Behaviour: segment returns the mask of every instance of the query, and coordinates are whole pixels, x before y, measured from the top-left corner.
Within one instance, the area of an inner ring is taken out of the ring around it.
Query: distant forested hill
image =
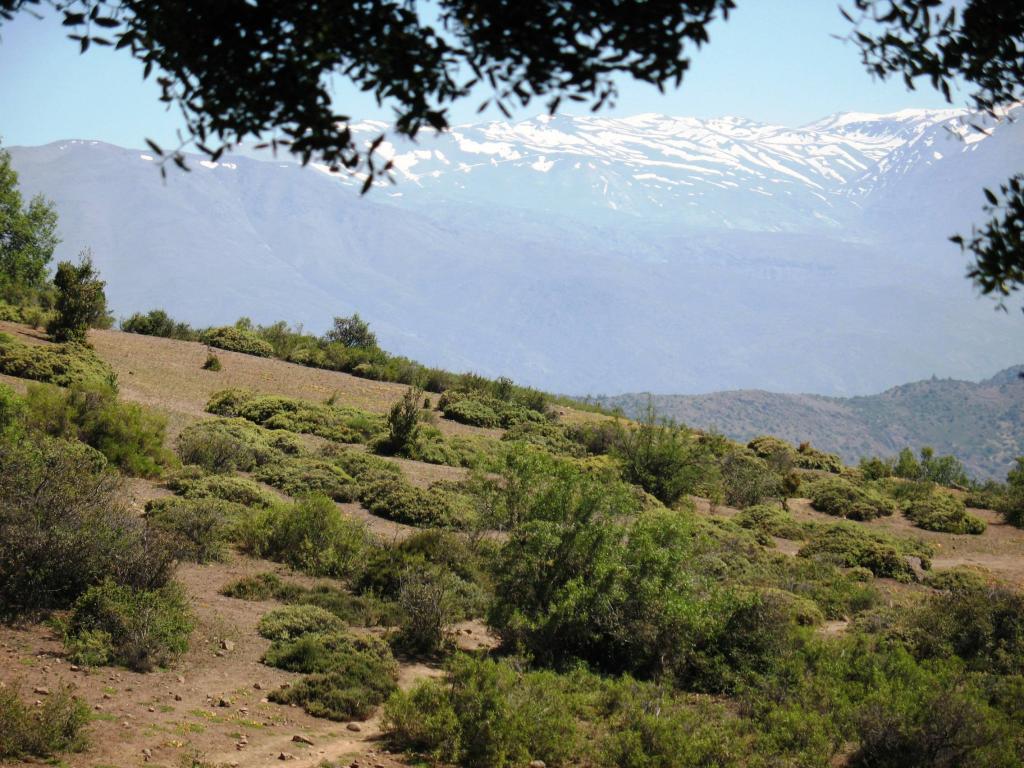
[[[632,394],[596,398],[597,402],[635,416],[651,401],[659,414],[696,427],[715,429],[734,439],[747,439],[760,434],[774,434],[796,443],[809,440],[818,448],[840,453],[847,462],[854,462],[864,455],[892,455],[904,447],[933,446],[938,452],[955,454],[975,477],[1004,479],[1015,457],[1024,453],[1024,367],[1020,364],[979,383],[949,379],[931,379],[895,387],[877,395],[848,398],[781,394],[755,390],[732,391],[693,396]]]

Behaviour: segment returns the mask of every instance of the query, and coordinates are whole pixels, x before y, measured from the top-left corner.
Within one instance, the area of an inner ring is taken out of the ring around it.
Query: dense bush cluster
[[[922,568],[929,568],[933,550],[922,543],[913,543],[881,534],[853,524],[840,524],[819,529],[801,549],[798,554],[803,557],[818,558],[847,567],[861,567],[869,570],[876,576],[908,581],[914,579],[914,569],[907,557],[911,556],[919,558]]]
[[[87,704],[75,696],[70,688],[62,686],[45,698],[41,706],[32,706],[21,699],[18,686],[0,686],[0,760],[19,759],[30,757],[46,759],[58,753],[82,751],[88,745],[87,728],[91,715]]]
[[[771,436],[759,436],[748,442],[748,448],[761,458],[767,461],[778,470],[787,471],[793,468],[839,473],[843,470],[843,464],[838,455],[819,451],[805,441],[796,448],[781,439]]]
[[[18,341],[8,334],[0,333],[0,372],[11,376],[53,384],[64,387],[76,385],[92,388],[108,388],[116,391],[117,379],[112,369],[89,348],[81,344],[75,343],[44,345],[29,345]]]
[[[262,357],[271,357],[275,354],[273,347],[267,342],[250,330],[234,326],[222,326],[203,330],[199,336],[199,340],[209,346],[231,351]]]
[[[837,478],[822,478],[802,485],[801,490],[811,501],[812,506],[817,510],[833,516],[862,521],[872,520],[878,517],[891,515],[899,509],[896,502],[875,488],[836,477]]]
[[[163,309],[154,309],[144,314],[137,312],[120,322],[120,329],[124,332],[190,341],[195,341],[199,339],[199,333],[186,323],[176,321],[172,318]]]
[[[316,403],[278,396],[261,396],[246,390],[232,389],[219,392],[212,397],[207,406],[208,412],[225,417],[240,417],[269,429],[312,434],[332,440],[347,443],[363,443],[384,431],[384,423],[380,416],[356,409]]]
[[[183,498],[171,497],[149,501],[146,506],[146,519],[150,525],[166,534],[177,559],[201,563],[223,560],[227,553],[228,543],[234,539],[234,530],[247,514],[245,505],[210,497],[202,498]]]
[[[447,390],[440,398],[438,406],[446,418],[474,426],[496,428],[509,428],[527,422],[542,423],[546,420],[543,405],[539,411],[512,399],[504,399],[476,390],[465,392]]]
[[[264,664],[307,675],[296,683],[272,692],[269,698],[276,703],[300,705],[312,715],[337,720],[363,720],[396,689],[397,665],[387,645],[374,637],[355,637],[345,632],[343,622],[330,612],[310,605],[297,605],[275,610],[265,615],[260,624],[260,633],[274,641],[263,658]]]
[[[986,523],[976,516],[968,514],[962,501],[947,493],[935,491],[924,496],[910,500],[903,508],[904,515],[922,529],[946,533],[967,534],[982,534],[986,529]]]

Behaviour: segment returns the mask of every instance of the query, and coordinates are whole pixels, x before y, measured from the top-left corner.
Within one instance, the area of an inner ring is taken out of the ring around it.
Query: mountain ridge
[[[960,377],[1020,359],[1019,322],[974,299],[961,256],[946,238],[979,216],[983,186],[1003,181],[1008,163],[1024,163],[1024,131],[1018,123],[1004,122],[983,138],[960,142],[945,127],[958,114],[911,112],[865,121],[859,113],[842,119],[845,144],[818,129],[813,147],[786,143],[799,130],[735,121],[705,130],[696,119],[564,117],[454,129],[452,133],[401,149],[410,176],[359,199],[359,182],[288,162],[231,155],[214,164],[192,157],[190,174],[173,172],[161,183],[152,152],[78,140],[10,151],[25,188],[55,198],[61,215],[59,258],[72,258],[88,244],[108,284],[111,306],[119,316],[159,306],[194,324],[224,324],[245,313],[264,323],[284,318],[322,331],[334,315],[358,311],[372,323],[388,348],[435,366],[515,377],[543,389],[576,393],[638,390],[707,392],[741,387],[848,395],[875,391],[929,372]],[[775,135],[773,153],[743,141],[744,134]],[[828,175],[836,167],[863,181],[866,192]],[[830,190],[809,186],[786,171],[793,170]],[[632,121],[628,134],[608,134],[623,121]],[[854,139],[865,150],[855,157],[847,148]],[[776,155],[791,164],[772,170]],[[580,154],[603,146],[601,158]],[[367,126],[367,141],[381,126]]]
[[[979,382],[935,377],[899,385],[873,395],[842,398],[812,394],[792,394],[753,390],[737,390],[699,395],[664,395],[637,393],[587,398],[607,408],[620,408],[629,416],[641,415],[649,401],[659,415],[699,428],[719,430],[729,438],[745,441],[762,434],[773,434],[796,444],[807,440],[820,449],[838,453],[847,463],[856,463],[861,457],[874,455],[891,456],[906,446],[917,449],[928,444],[940,453],[956,455],[976,478],[1002,480],[1018,455],[1024,455],[1024,364],[1009,367]]]

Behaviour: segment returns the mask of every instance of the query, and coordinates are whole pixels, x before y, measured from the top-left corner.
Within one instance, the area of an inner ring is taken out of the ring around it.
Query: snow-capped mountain
[[[890,115],[841,113],[795,129],[736,118],[703,120],[647,114],[623,118],[561,116],[455,127],[444,134],[423,133],[415,144],[384,141],[378,152],[394,162],[396,185],[383,183],[360,200],[361,180],[243,151],[216,164],[194,158],[190,174],[171,173],[163,185],[150,153],[79,140],[11,151],[26,188],[47,193],[60,207],[64,257],[90,243],[107,280],[116,312],[161,306],[194,323],[224,322],[244,313],[261,322],[284,318],[322,329],[333,315],[358,310],[374,323],[387,347],[430,363],[515,377],[550,389],[582,393],[638,389],[679,392],[748,387],[844,394],[875,390],[931,374],[977,378],[1019,360],[1022,321],[974,298],[963,276],[964,260],[946,238],[980,218],[983,186],[996,184],[1024,166],[1024,132],[1014,120],[990,124],[959,110],[908,110]],[[382,122],[353,126],[368,143],[388,128]]]

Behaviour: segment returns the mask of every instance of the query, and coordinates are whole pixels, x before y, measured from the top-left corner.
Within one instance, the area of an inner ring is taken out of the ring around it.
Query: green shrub
[[[350,575],[357,570],[369,544],[369,538],[364,526],[343,516],[339,509],[325,496],[313,496],[289,505],[279,504],[269,509],[254,512],[242,522],[235,535],[241,547],[250,554],[275,560],[316,576],[342,577]]]
[[[621,463],[623,478],[628,482],[638,485],[668,506],[675,504],[683,495],[694,493],[717,465],[716,457],[687,430],[670,423],[658,423],[652,410],[635,429],[624,429],[616,445],[615,454]]]
[[[100,387],[116,389],[116,376],[110,366],[98,357],[92,349],[80,344],[27,345],[6,334],[0,333],[0,373],[20,378],[33,380],[65,387],[79,385],[93,388]]]
[[[286,430],[290,432],[313,434],[335,441],[349,443],[363,443],[384,431],[384,421],[380,416],[356,409],[316,403],[280,396],[255,394],[246,390],[232,389],[222,391],[213,395],[207,406],[207,411],[221,416],[242,418],[272,430]]]
[[[157,590],[137,590],[108,581],[91,588],[78,598],[64,624],[64,636],[71,660],[96,663],[98,654],[105,650],[106,658],[103,663],[116,663],[137,671],[148,671],[157,665],[165,665],[186,651],[193,624],[185,593],[177,584],[171,583]],[[106,649],[95,642],[99,638],[106,639]]]
[[[376,445],[378,452],[405,455],[412,449],[417,440],[421,411],[419,402],[422,394],[420,390],[409,388],[404,394],[390,409],[387,416],[387,430],[386,434],[381,435]]]
[[[349,636],[338,629],[301,631],[292,621],[288,637],[278,637],[264,656],[264,663],[290,671],[308,673],[307,677],[288,687],[272,692],[269,698],[276,703],[300,705],[311,715],[336,720],[366,719],[395,690],[398,668],[386,644],[376,638]],[[307,626],[326,623],[326,614],[306,622]]]
[[[323,608],[311,605],[290,605],[267,612],[260,620],[258,630],[261,636],[274,641],[295,639],[307,634],[315,634],[336,633],[344,630],[344,623],[340,618]]]
[[[123,506],[120,480],[99,452],[83,444],[30,434],[11,441],[0,440],[0,575],[0,614],[7,616],[29,615],[68,606],[90,587],[111,576],[120,583],[143,589],[160,588],[169,579],[174,554],[166,542]]]
[[[177,558],[202,564],[225,559],[228,544],[232,538],[232,533],[239,520],[246,516],[246,508],[238,504],[214,498],[185,499],[181,498],[163,498],[149,501],[146,506],[146,519],[151,526],[167,533]]]
[[[298,497],[321,494],[339,502],[349,502],[355,500],[359,491],[353,478],[335,464],[326,460],[309,457],[285,457],[258,467],[254,473],[254,478],[277,488],[289,496]]]
[[[122,331],[131,333],[190,341],[198,340],[198,333],[190,327],[187,323],[174,321],[163,309],[154,309],[145,314],[137,312],[121,322],[120,327]]]
[[[218,499],[244,506],[267,509],[277,503],[277,498],[254,481],[244,477],[225,475],[206,475],[198,466],[192,465],[169,478],[167,484],[170,489],[187,499]]]
[[[761,504],[772,499],[782,498],[781,478],[771,469],[766,461],[744,453],[730,453],[721,460],[721,477],[724,488],[724,499],[727,504],[741,508]]]
[[[524,422],[543,422],[546,418],[543,413],[516,402],[504,400],[477,391],[467,392],[457,392],[449,389],[441,395],[438,406],[446,418],[469,425],[488,428],[508,428]]]
[[[989,585],[992,579],[985,571],[967,566],[961,566],[952,568],[934,571],[926,575],[923,581],[926,585],[934,589],[944,591],[954,591],[968,589],[979,589]]]
[[[384,729],[391,741],[398,747],[423,753],[440,762],[483,768],[506,768],[525,765],[538,759],[553,767],[569,763],[582,740],[573,716],[575,709],[555,674],[547,672],[517,672],[510,664],[460,655],[452,663],[447,682],[425,681],[408,692],[397,693],[387,702],[384,714]]]
[[[33,707],[21,700],[17,686],[0,687],[0,760],[23,759],[29,756],[44,759],[63,752],[78,752],[84,750],[88,743],[86,730],[90,719],[90,712],[86,703],[73,695],[73,688],[62,685],[43,700],[42,706]]]
[[[282,453],[272,442],[273,434],[243,419],[222,418],[198,422],[186,427],[179,435],[177,441],[177,452],[183,463],[197,465],[211,472],[222,473],[237,471],[250,471],[269,462],[282,458]]]
[[[914,580],[914,571],[907,559],[908,554],[921,557],[923,567],[930,567],[930,551],[922,545],[907,544],[881,534],[865,530],[857,525],[848,523],[821,527],[800,550],[798,554],[802,557],[820,558],[847,567],[865,567],[878,577],[889,577],[905,581]]]
[[[99,450],[113,463],[130,475],[149,477],[157,475],[174,458],[164,447],[166,418],[137,404],[119,402],[113,392],[106,387],[91,389],[76,385],[66,390],[48,385],[31,385],[24,400],[23,414],[27,426],[57,437],[77,439]]]
[[[199,335],[199,341],[210,346],[241,353],[263,357],[272,357],[274,353],[273,347],[253,332],[233,326],[223,326],[204,330]]]
[[[588,453],[584,445],[568,436],[567,430],[563,425],[549,421],[524,421],[509,428],[501,438],[505,441],[524,442],[552,453],[567,456],[582,458]]]
[[[802,488],[816,510],[835,516],[856,520],[871,520],[877,517],[891,515],[897,510],[897,505],[875,489],[858,485],[841,478],[822,478],[805,484]]]
[[[208,349],[206,358],[202,366],[202,370],[207,370],[213,372],[218,372],[222,370],[222,364],[218,356],[209,349]]]
[[[912,500],[903,508],[904,515],[922,529],[947,533],[962,534],[982,534],[986,529],[986,523],[979,518],[968,513],[962,501],[947,493],[936,491],[926,497]]]
[[[808,536],[811,528],[808,524],[804,524],[797,521],[782,507],[770,504],[758,504],[743,509],[734,519],[736,523],[745,528],[755,531],[764,543],[768,543],[764,537],[775,537],[792,540],[802,540]]]
[[[463,527],[469,523],[472,513],[469,501],[447,485],[437,484],[426,490],[412,485],[399,474],[383,473],[374,475],[365,475],[359,482],[359,502],[372,514],[409,525],[443,527]]]
[[[854,727],[858,745],[849,762],[854,768],[932,768],[936,766],[963,768],[989,768],[1020,765],[1019,743],[1015,745],[1020,724],[1009,721],[989,705],[979,685],[949,666],[940,667],[934,672],[903,663],[878,679],[877,687],[866,695],[854,714]]]
[[[1024,596],[1008,587],[966,584],[960,587],[935,594],[911,612],[908,618],[909,644],[918,658],[946,658],[956,655],[978,672],[1018,675],[1024,674]]]
[[[220,590],[220,594],[233,598],[251,601],[263,601],[273,599],[289,602],[295,599],[306,591],[302,586],[283,580],[274,573],[262,573],[257,575],[239,579],[227,585]]]

